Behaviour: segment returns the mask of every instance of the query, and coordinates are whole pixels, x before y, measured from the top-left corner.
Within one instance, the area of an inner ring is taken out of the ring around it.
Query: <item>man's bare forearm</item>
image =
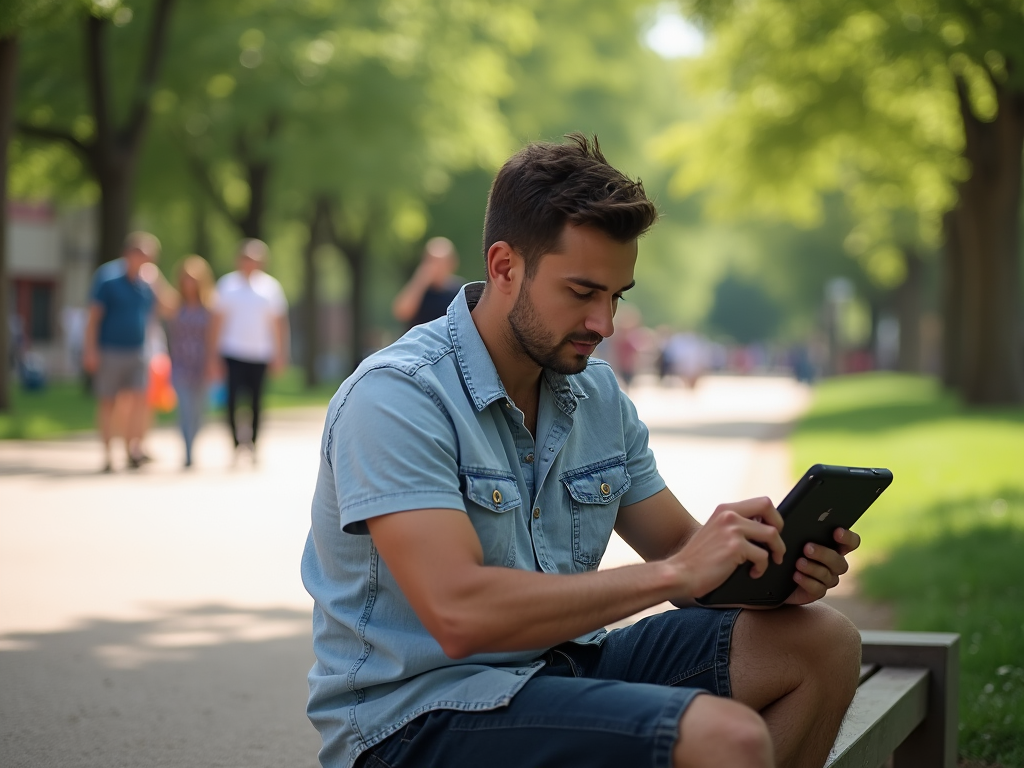
[[[460,658],[477,653],[526,650],[550,647],[595,630],[677,596],[686,591],[685,575],[666,561],[570,575],[541,573],[499,567],[479,566],[451,590],[444,601],[445,607],[428,620],[428,626],[449,656]]]

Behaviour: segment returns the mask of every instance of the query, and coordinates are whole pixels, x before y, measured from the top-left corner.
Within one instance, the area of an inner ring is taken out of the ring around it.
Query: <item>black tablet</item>
[[[775,606],[783,603],[798,586],[793,579],[797,559],[802,556],[805,545],[811,543],[837,548],[833,535],[836,528],[849,529],[892,482],[892,473],[886,469],[820,465],[812,466],[777,507],[785,522],[781,535],[787,549],[781,565],[770,559],[766,572],[756,579],[750,577],[753,563],[745,562],[720,586],[697,600],[700,605],[742,605]]]

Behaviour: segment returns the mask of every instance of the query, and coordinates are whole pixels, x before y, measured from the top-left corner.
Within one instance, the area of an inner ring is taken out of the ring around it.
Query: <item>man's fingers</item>
[[[752,578],[756,579],[763,575],[767,569],[768,565],[768,551],[750,542],[747,542],[744,552],[746,559],[753,564],[751,570],[750,574]]]
[[[804,548],[803,553],[806,558],[821,564],[834,574],[839,575],[847,573],[849,569],[849,565],[843,556],[838,552],[828,547],[812,544],[807,544]]]
[[[747,539],[753,542],[759,542],[767,546],[776,565],[782,563],[786,548],[777,529],[765,523],[760,523],[750,520],[743,523],[742,532]]]
[[[725,510],[730,510],[747,519],[753,519],[758,516],[762,521],[780,531],[783,527],[783,519],[768,497],[759,497],[721,505],[714,512],[719,513]]]
[[[827,567],[817,562],[804,558],[798,558],[796,565],[797,573],[819,582],[827,589],[835,587],[839,582],[839,576],[833,571]]]
[[[840,555],[845,555],[859,547],[861,543],[861,538],[857,533],[847,529],[837,528],[833,534],[834,539],[839,545],[838,551]]]
[[[811,577],[804,574],[798,570],[794,575],[794,580],[811,598],[809,602],[820,599],[826,595],[827,587],[823,583]]]

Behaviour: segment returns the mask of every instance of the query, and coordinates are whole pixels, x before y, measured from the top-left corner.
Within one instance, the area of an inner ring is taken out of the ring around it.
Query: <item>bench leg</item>
[[[958,737],[959,653],[959,635],[951,633],[911,632],[861,631],[863,648],[862,663],[883,666],[928,668],[930,673],[926,718],[893,754],[892,768],[956,768]]]

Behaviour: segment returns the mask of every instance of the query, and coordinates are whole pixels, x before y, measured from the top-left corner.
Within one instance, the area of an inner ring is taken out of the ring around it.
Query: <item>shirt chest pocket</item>
[[[514,475],[505,471],[475,468],[460,468],[460,474],[467,512],[480,540],[484,555],[484,565],[513,567],[516,559],[515,528],[522,501],[520,491]]]
[[[631,480],[626,468],[626,459],[624,454],[616,457],[562,473],[559,478],[565,487],[570,499],[573,533],[573,556],[579,570],[592,570],[598,567],[614,528],[621,496],[630,488]]]

